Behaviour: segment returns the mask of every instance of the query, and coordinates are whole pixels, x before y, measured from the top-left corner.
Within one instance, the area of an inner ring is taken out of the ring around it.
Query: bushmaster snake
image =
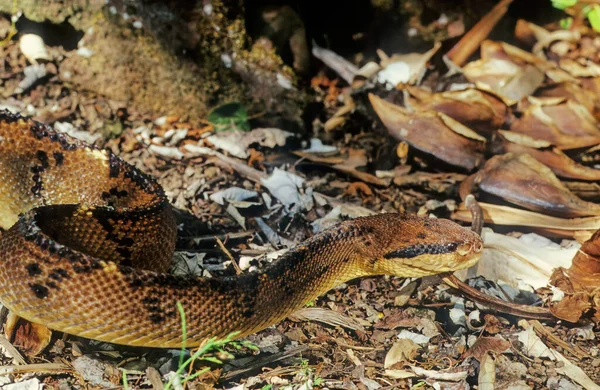
[[[224,337],[236,330],[241,337],[275,324],[311,300],[343,282],[362,276],[388,274],[404,277],[417,277],[470,267],[478,260],[483,243],[478,235],[450,221],[397,214],[384,214],[347,221],[303,241],[263,271],[222,278],[183,277],[167,274],[175,245],[176,227],[169,203],[157,182],[110,153],[84,144],[37,122],[0,111],[0,227],[5,229],[0,239],[0,301],[13,312],[26,319],[70,334],[120,344],[157,347],[179,347],[182,341],[181,324],[176,302],[181,302],[187,318],[187,346],[197,346],[209,337]]]

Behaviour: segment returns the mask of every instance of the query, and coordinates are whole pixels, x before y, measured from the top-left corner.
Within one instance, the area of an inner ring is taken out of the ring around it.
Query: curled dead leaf
[[[548,167],[558,176],[565,178],[592,181],[600,181],[600,170],[585,166],[577,163],[561,151],[560,149],[549,146],[546,141],[535,140],[524,134],[500,130],[495,151],[504,153],[511,152],[517,154],[529,154],[537,160]]]
[[[463,356],[465,358],[469,357],[473,357],[481,362],[484,355],[490,351],[496,353],[501,353],[505,351],[511,347],[511,343],[500,336],[492,337],[487,337],[481,336],[476,341]]]
[[[490,137],[493,132],[509,120],[509,113],[508,108],[504,102],[493,94],[474,88],[432,94],[421,88],[407,86],[406,90],[408,94],[406,101],[407,106],[417,111],[424,111],[431,110],[443,113],[470,128],[474,130],[479,134]]]
[[[483,152],[484,145],[479,135],[451,118],[440,113],[429,111],[414,113],[384,100],[370,93],[369,98],[374,109],[392,137],[398,140],[407,142],[411,146],[435,157],[447,163],[469,170],[476,168],[483,160]]]
[[[504,101],[510,104],[519,100],[524,97],[532,94],[544,82],[544,60],[519,49],[503,43],[486,40],[481,44],[481,59],[467,64],[463,69],[463,73],[468,80],[474,83],[480,88],[488,89],[503,97]],[[511,53],[506,53],[508,48]]]
[[[42,352],[49,344],[52,336],[52,331],[45,326],[33,323],[21,318],[13,313],[9,312],[5,326],[4,332],[8,340],[27,356],[36,356]]]
[[[368,185],[363,182],[353,182],[348,186],[344,192],[347,195],[351,196],[355,196],[360,195],[364,197],[369,197],[373,195],[373,192]]]
[[[398,340],[387,353],[385,359],[384,364],[384,368],[388,369],[398,363],[407,362],[414,360],[420,347],[413,341],[409,339],[404,338]]]
[[[509,202],[531,210],[541,212],[545,214],[562,217],[572,217],[595,216],[600,215],[600,205],[582,200],[576,196],[554,175],[550,169],[527,154],[518,154],[508,153],[503,155],[497,155],[488,160],[483,168],[461,184],[460,192],[461,196],[474,192],[472,186],[476,186],[486,193],[497,196]]]
[[[510,130],[519,133],[525,134],[533,138],[548,141],[560,149],[571,149],[592,146],[600,143],[600,132],[597,121],[584,106],[571,100],[555,100],[529,99],[529,103],[524,110],[521,117],[512,122]]]
[[[582,105],[597,118],[599,117],[600,99],[598,98],[600,90],[600,77],[590,78],[581,79],[579,83],[573,82],[567,82],[547,85],[540,88],[535,92],[535,96],[540,97],[554,97],[563,99],[567,99]]]

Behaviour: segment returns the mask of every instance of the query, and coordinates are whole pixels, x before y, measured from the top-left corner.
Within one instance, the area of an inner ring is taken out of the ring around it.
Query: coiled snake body
[[[155,181],[108,152],[84,144],[39,123],[5,112],[0,112],[0,226],[5,230],[0,239],[0,301],[8,308],[27,320],[75,335],[119,344],[159,347],[179,347],[182,341],[181,324],[176,303],[181,302],[187,318],[187,346],[197,346],[209,337],[224,337],[237,330],[239,338],[277,323],[312,299],[345,281],[361,276],[387,274],[405,277],[417,277],[469,267],[478,260],[483,245],[478,235],[448,220],[422,218],[397,214],[385,214],[346,221],[300,244],[263,271],[225,278],[184,277],[167,274],[175,244],[176,226],[169,204],[161,188]]]

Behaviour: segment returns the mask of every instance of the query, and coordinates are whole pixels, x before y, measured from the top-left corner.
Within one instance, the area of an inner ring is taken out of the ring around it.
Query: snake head
[[[478,261],[483,249],[483,241],[478,234],[449,220],[429,218],[398,214],[383,214],[363,219],[359,224],[369,226],[370,233],[364,242],[363,255],[364,262],[363,266],[371,275],[382,274],[388,274],[404,277],[419,277],[458,270],[470,267]]]

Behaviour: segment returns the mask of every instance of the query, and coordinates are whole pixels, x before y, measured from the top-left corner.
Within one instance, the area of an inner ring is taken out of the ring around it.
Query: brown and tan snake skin
[[[30,321],[74,335],[120,344],[157,347],[180,347],[182,338],[181,323],[176,304],[181,301],[187,317],[187,347],[197,346],[209,337],[224,337],[237,330],[240,338],[278,322],[313,299],[345,281],[362,276],[388,274],[404,277],[417,277],[470,267],[478,260],[483,243],[478,235],[450,221],[395,214],[385,214],[351,220],[318,234],[289,251],[271,266],[259,272],[224,278],[181,277],[167,274],[175,245],[176,227],[169,203],[158,183],[108,152],[86,145],[39,123],[0,111],[0,227],[5,229],[0,239],[0,301],[16,314]]]

